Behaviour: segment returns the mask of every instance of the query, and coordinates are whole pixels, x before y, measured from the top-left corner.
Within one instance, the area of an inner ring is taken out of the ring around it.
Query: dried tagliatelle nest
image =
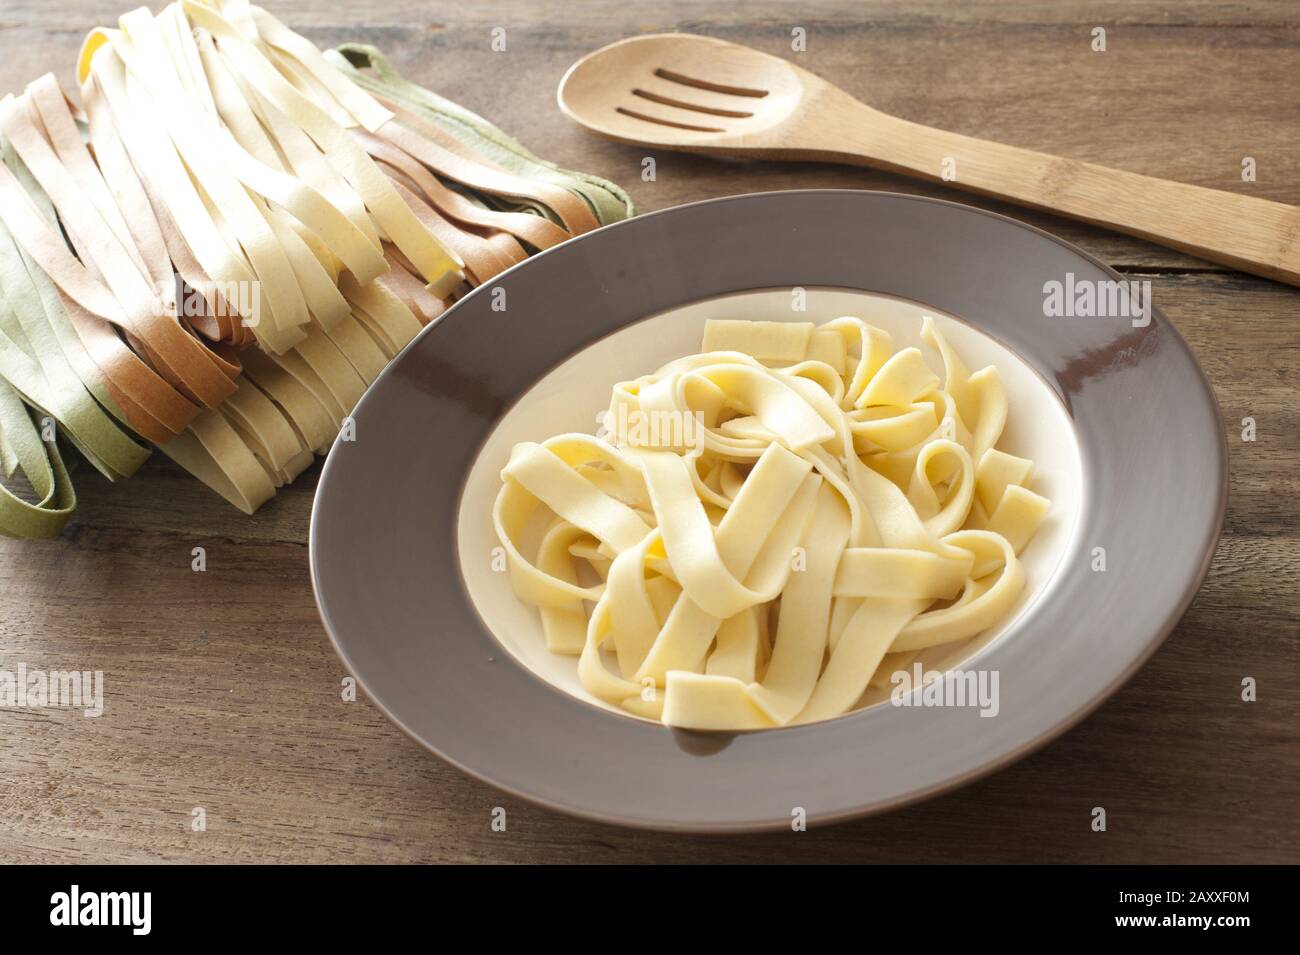
[[[1049,511],[1050,502],[1027,488],[1033,462],[998,450],[1009,403],[996,367],[970,372],[928,317],[921,337],[943,357],[942,381],[914,346],[895,351],[888,334],[855,317],[842,317],[815,328],[811,323],[708,321],[701,351],[613,389],[605,436],[566,434],[514,447],[495,504],[494,521],[519,599],[538,608],[549,650],[579,656],[579,677],[588,692],[639,715],[694,729],[758,729],[823,720],[853,709],[876,674],[906,667],[925,648],[967,639],[1004,620],[1026,584],[1019,554]],[[544,525],[536,551],[524,555],[525,529],[538,520]]]
[[[74,449],[109,480],[129,477],[155,445],[243,511],[253,512],[351,428],[352,407],[390,359],[455,298],[536,252],[632,213],[626,195],[613,184],[546,164],[484,119],[404,80],[374,48],[350,45],[328,55],[248,0],[180,0],[153,15],[142,7],[87,35],[76,72],[83,113],[49,73],[0,105],[0,536],[45,537],[57,535],[76,503],[64,454]],[[25,497],[4,483],[20,469],[27,481]]]

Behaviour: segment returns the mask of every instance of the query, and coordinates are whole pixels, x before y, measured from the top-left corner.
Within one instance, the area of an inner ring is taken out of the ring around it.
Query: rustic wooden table
[[[583,823],[506,797],[428,756],[367,702],[340,700],[341,669],[314,608],[307,568],[307,522],[319,464],[253,517],[241,516],[159,454],[134,479],[112,486],[83,468],[77,481],[82,507],[58,542],[0,542],[0,665],[104,670],[107,709],[99,720],[59,710],[0,710],[0,861],[590,861],[797,861],[1300,862],[1300,638],[1300,416],[1294,383],[1300,371],[1300,291],[1048,216],[992,205],[1074,241],[1129,275],[1153,280],[1156,301],[1188,340],[1217,390],[1230,449],[1231,487],[1226,528],[1207,581],[1185,619],[1145,669],[1086,723],[1016,766],[956,793],[882,817],[800,834],[716,838],[668,836]],[[887,111],[948,129],[1177,180],[1300,203],[1300,8],[1289,2],[1086,3],[1039,0],[959,4],[937,0],[635,4],[614,0],[587,3],[271,0],[273,12],[322,46],[355,39],[377,43],[412,78],[495,120],[545,157],[625,183],[642,212],[722,194],[803,187],[856,187],[964,197],[881,173],[789,164],[741,166],[661,153],[656,182],[640,180],[642,151],[593,140],[560,116],[553,91],[566,66],[591,49],[628,34],[672,30],[706,33],[788,56],[793,27],[808,31],[800,63]],[[0,18],[0,91],[12,91],[49,69],[67,84],[83,33],[125,11],[127,0],[6,0]],[[192,547],[207,548],[207,573],[191,572]],[[1090,810],[1107,808],[1108,832],[1092,832]],[[1258,702],[1241,702],[1241,681],[1258,680]],[[507,832],[491,830],[492,807],[507,808]],[[491,52],[492,28],[506,29],[506,52]],[[1257,441],[1240,440],[1244,417],[1256,419]],[[1254,157],[1258,181],[1242,181],[1243,157]],[[1106,51],[1092,50],[1094,27],[1106,29]],[[195,808],[205,810],[207,831],[192,831]]]

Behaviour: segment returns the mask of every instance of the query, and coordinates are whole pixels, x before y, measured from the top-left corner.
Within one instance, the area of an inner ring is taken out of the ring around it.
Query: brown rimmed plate
[[[354,412],[356,440],[336,443],[325,464],[312,515],[310,549],[313,584],[327,632],[361,687],[398,726],[438,756],[493,785],[551,808],[613,823],[671,830],[747,831],[788,827],[798,809],[815,825],[886,810],[953,788],[1020,758],[1077,723],[1134,674],[1179,621],[1207,569],[1223,521],[1227,454],[1214,395],[1183,340],[1162,315],[1065,318],[1047,315],[1045,286],[1104,288],[1121,277],[1077,248],[1011,219],[954,203],[884,193],[826,190],[738,196],[678,207],[607,227],[536,256],[476,290],[418,336],[375,381]],[[999,673],[998,716],[987,720],[971,707],[872,707],[820,724],[736,735],[685,734],[601,710],[550,685],[520,663],[489,630],[469,595],[459,560],[458,517],[468,475],[486,441],[521,396],[573,355],[643,319],[732,292],[792,287],[858,290],[914,302],[961,319],[1019,357],[1047,384],[1065,409],[1078,455],[1082,487],[1069,541],[1046,590],[965,666]]]

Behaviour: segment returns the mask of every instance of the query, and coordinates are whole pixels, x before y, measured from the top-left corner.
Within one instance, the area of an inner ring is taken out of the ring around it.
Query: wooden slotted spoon
[[[865,165],[931,180],[1101,225],[1275,280],[1300,286],[1300,207],[1150,177],[965,136],[906,121],[871,108],[830,83],[782,59],[737,44],[684,33],[631,37],[597,50],[575,63],[560,82],[557,99],[565,114],[597,134],[627,143],[733,157],[836,162]]]

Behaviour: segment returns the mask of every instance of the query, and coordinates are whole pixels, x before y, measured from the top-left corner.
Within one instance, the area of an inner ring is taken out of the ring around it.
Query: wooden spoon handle
[[[835,152],[848,161],[901,172],[1101,225],[1245,271],[1300,286],[1300,208],[1272,201],[1145,176],[948,132],[871,111],[871,116]]]

